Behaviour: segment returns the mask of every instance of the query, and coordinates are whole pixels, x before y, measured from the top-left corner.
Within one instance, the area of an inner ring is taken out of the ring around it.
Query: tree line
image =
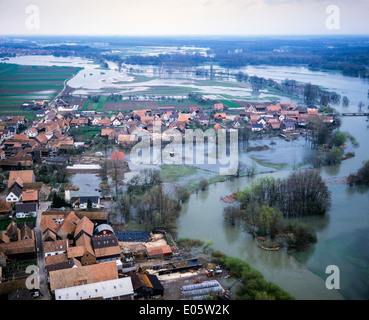
[[[238,285],[236,291],[236,299],[247,300],[293,300],[295,298],[274,283],[266,281],[263,275],[258,271],[254,269],[246,262],[237,258],[226,256],[223,252],[212,250],[212,261],[227,268],[232,275],[238,279]]]

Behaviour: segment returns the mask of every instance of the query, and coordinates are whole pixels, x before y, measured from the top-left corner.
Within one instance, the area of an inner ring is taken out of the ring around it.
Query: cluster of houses
[[[240,117],[247,121],[249,128],[254,132],[279,130],[284,131],[293,131],[300,127],[306,127],[313,117],[319,117],[323,122],[332,123],[335,119],[331,116],[327,116],[318,112],[319,108],[315,106],[301,107],[297,107],[290,103],[279,103],[268,105],[266,104],[262,105],[245,107],[245,111],[240,113]]]
[[[127,268],[122,262],[122,256],[118,238],[111,226],[107,222],[107,212],[63,211],[45,211],[41,218],[41,224],[46,268],[50,289],[56,300],[74,300],[98,298],[105,299],[125,299],[150,298],[157,295],[161,296],[165,293],[163,287],[157,277],[146,272],[142,272],[137,268]]]
[[[1,268],[6,266],[9,261],[36,259],[36,253],[41,254],[45,262],[45,274],[51,294],[55,300],[75,300],[94,299],[117,300],[130,300],[143,298],[147,299],[163,296],[164,288],[157,276],[149,273],[145,270],[138,267],[132,267],[133,263],[122,263],[124,255],[121,251],[118,239],[122,240],[122,233],[117,236],[111,226],[107,224],[108,218],[108,213],[99,211],[81,211],[55,210],[49,209],[41,214],[41,226],[43,250],[39,250],[40,244],[35,242],[34,223],[19,223],[11,222],[4,231],[0,231],[0,285],[1,283]],[[129,232],[123,237],[125,241],[137,241],[130,238],[131,233]],[[21,300],[28,296],[22,295]]]
[[[130,136],[137,130],[153,134],[155,125],[160,125],[162,130],[175,129],[183,133],[189,128],[212,128],[216,130],[233,128],[238,129],[244,127],[254,132],[282,130],[280,131],[293,131],[300,127],[305,127],[313,117],[319,117],[323,122],[332,123],[333,117],[319,113],[317,106],[297,107],[290,103],[279,103],[275,104],[261,103],[245,103],[243,107],[230,110],[221,103],[217,103],[212,106],[191,106],[185,109],[172,106],[164,106],[153,109],[136,110],[126,113],[119,112],[116,114],[107,116],[93,111],[79,111],[77,106],[70,106],[60,98],[55,105],[39,112],[43,112],[42,117],[38,117],[30,124],[24,116],[0,117],[0,143],[4,146],[0,150],[0,166],[4,169],[13,169],[32,166],[33,161],[44,161],[48,163],[64,164],[67,160],[50,155],[62,150],[74,149],[81,146],[92,146],[88,142],[82,143],[75,142],[68,134],[69,128],[90,127],[101,127],[101,136],[114,143],[128,147],[135,144],[136,140]],[[18,128],[21,124],[27,127],[21,134],[17,134]]]
[[[0,150],[0,167],[6,170],[20,169],[26,167],[32,167],[34,161],[39,161],[47,159],[54,151],[69,149],[74,148],[74,141],[66,134],[69,128],[69,123],[64,117],[50,114],[50,118],[47,116],[41,120],[35,120],[32,124],[24,116],[10,117],[1,116],[0,122],[0,142],[3,146]],[[17,133],[21,124],[27,128],[21,133]],[[14,117],[18,121],[14,122]]]
[[[51,189],[42,182],[35,182],[35,175],[33,170],[15,170],[9,172],[9,175],[7,189],[7,194],[5,201],[0,198],[0,203],[3,203],[1,213],[3,214],[10,213],[14,208],[16,218],[24,218],[29,216],[33,217],[37,216],[37,212],[39,201],[46,201],[50,195]]]

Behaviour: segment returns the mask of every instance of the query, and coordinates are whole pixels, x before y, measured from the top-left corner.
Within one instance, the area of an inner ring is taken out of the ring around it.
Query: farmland
[[[0,114],[17,113],[25,113],[22,109],[21,105],[25,102],[37,99],[49,100],[56,96],[64,87],[64,81],[75,75],[82,68],[74,67],[38,66],[30,66],[0,63]]]
[[[182,99],[175,99],[152,101],[146,101],[138,100],[140,101],[119,99],[113,100],[110,96],[104,95],[101,95],[94,98],[96,99],[86,98],[79,98],[80,102],[76,97],[74,101],[72,97],[68,97],[64,99],[72,104],[77,104],[81,105],[81,110],[93,110],[97,112],[105,112],[110,111],[114,112],[119,111],[126,111],[142,109],[156,109],[163,106],[174,106],[179,109],[184,108],[184,109],[195,106],[199,106],[198,102],[192,99],[186,97]],[[214,102],[210,101],[201,104],[201,106],[213,106]]]

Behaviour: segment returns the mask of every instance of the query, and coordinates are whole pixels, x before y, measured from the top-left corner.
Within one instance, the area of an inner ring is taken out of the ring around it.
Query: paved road
[[[37,254],[37,258],[39,270],[39,274],[40,290],[41,295],[40,299],[45,300],[51,300],[51,297],[48,285],[46,269],[45,268],[45,261],[43,245],[42,236],[41,224],[41,220],[42,212],[46,210],[52,202],[42,202],[39,206],[37,219],[36,222],[36,226],[34,229],[35,234],[36,246],[39,250]]]

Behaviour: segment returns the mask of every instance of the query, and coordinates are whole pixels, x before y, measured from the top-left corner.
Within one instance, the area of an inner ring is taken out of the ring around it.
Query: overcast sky
[[[269,35],[312,34],[369,34],[369,0],[334,0],[330,1],[322,0],[62,0],[0,0],[0,34],[38,34],[59,35],[63,34],[130,35],[258,35],[265,34]],[[331,17],[331,13],[326,13],[326,8],[332,4],[339,9],[339,20],[329,20],[337,29],[327,28],[327,20]]]

